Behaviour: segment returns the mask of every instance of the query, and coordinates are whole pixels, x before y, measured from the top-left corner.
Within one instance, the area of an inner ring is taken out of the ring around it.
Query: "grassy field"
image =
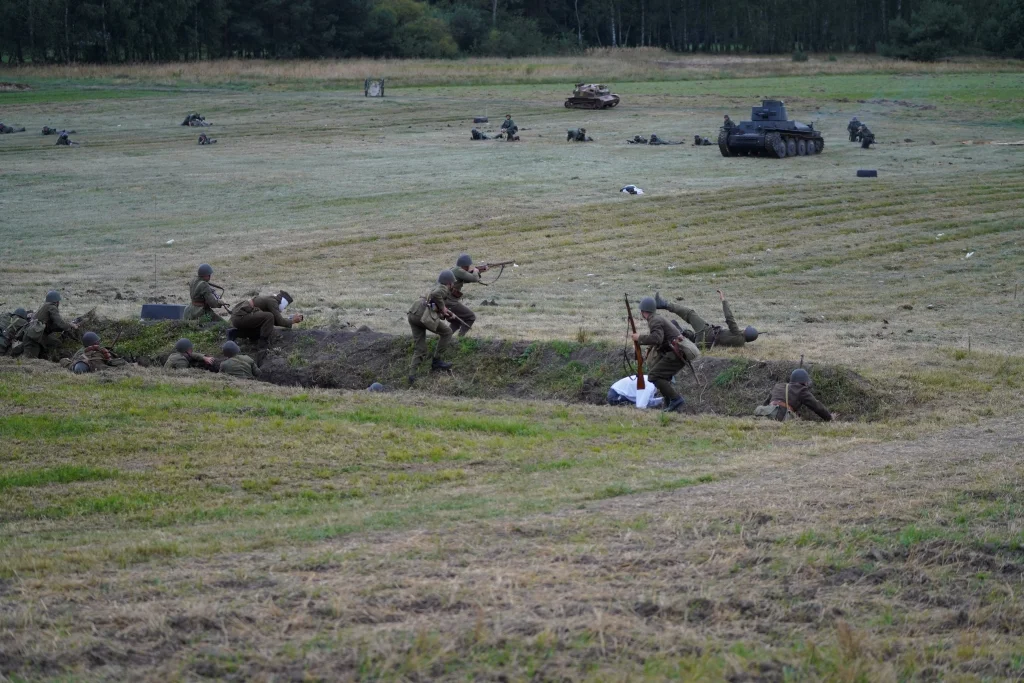
[[[517,259],[497,284],[467,296],[480,318],[454,375],[385,395],[240,383],[199,373],[175,377],[144,367],[79,378],[41,360],[0,362],[0,680],[661,680],[1018,680],[1024,677],[1024,465],[1024,277],[1024,148],[989,144],[1024,139],[1020,62],[964,62],[921,67],[870,60],[691,60],[642,51],[569,60],[185,65],[147,68],[0,69],[0,80],[31,88],[0,92],[0,120],[30,132],[0,137],[0,302],[35,308],[53,286],[65,292],[64,311],[129,319],[144,301],[184,301],[196,264],[209,261],[229,301],[283,286],[313,327],[407,333],[407,307],[462,250],[481,261]],[[673,417],[554,401],[484,398],[464,385],[492,386],[510,366],[470,360],[473,351],[500,339],[550,351],[623,342],[622,292],[637,298],[658,289],[718,321],[717,288],[725,289],[740,320],[768,333],[746,349],[714,351],[725,358],[841,364],[900,405],[838,423],[774,423],[712,415]],[[822,156],[787,160],[723,159],[715,147],[691,147],[693,134],[714,136],[724,111],[739,121],[762,96],[784,97],[793,118],[815,122],[827,139]],[[579,73],[599,73],[624,100],[611,112],[570,112],[561,103]],[[519,145],[468,140],[474,114],[498,121],[507,109],[524,129]],[[192,109],[212,120],[215,147],[196,147],[197,130],[176,125]],[[350,86],[364,75],[389,75],[397,85],[376,101]],[[868,151],[844,139],[852,114],[869,124],[880,142]],[[75,128],[82,146],[64,150],[38,134],[42,125]],[[687,145],[637,148],[624,140],[653,132]],[[585,125],[597,142],[572,146],[563,131]],[[628,182],[645,188],[643,198],[617,193]],[[856,179],[859,168],[878,168],[879,179]]]

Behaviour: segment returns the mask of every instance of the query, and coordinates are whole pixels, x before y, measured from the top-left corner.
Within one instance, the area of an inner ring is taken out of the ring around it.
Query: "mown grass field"
[[[1022,465],[1024,148],[983,143],[1023,140],[1020,64],[998,62],[916,71],[874,63],[762,64],[773,77],[737,78],[735,61],[681,64],[671,81],[648,63],[595,56],[594,71],[644,74],[645,80],[610,83],[624,103],[609,112],[568,112],[560,104],[572,86],[514,60],[503,77],[490,64],[455,65],[458,79],[478,68],[491,81],[463,86],[437,64],[404,64],[409,84],[372,101],[347,85],[358,65],[172,71],[0,71],[0,81],[26,82],[32,90],[0,93],[0,120],[31,132],[0,137],[0,302],[37,308],[49,287],[65,291],[65,312],[131,318],[144,300],[184,301],[195,265],[210,262],[230,301],[283,286],[314,327],[361,326],[403,335],[408,304],[463,250],[481,261],[514,258],[522,264],[489,289],[469,293],[481,339],[620,342],[625,329],[620,300],[660,289],[718,321],[717,288],[725,289],[739,318],[769,333],[752,346],[714,355],[843,364],[906,400],[871,421],[772,423],[711,415],[680,417],[548,401],[451,398],[443,390],[463,375],[384,395],[254,385],[140,367],[80,378],[45,362],[0,360],[0,674],[10,680],[661,680],[1017,680],[1024,676]],[[791,160],[723,159],[715,147],[691,147],[693,134],[714,136],[723,111],[744,120],[759,96],[782,96],[795,119],[816,121],[827,137],[824,155]],[[471,116],[509,111],[524,130],[519,145],[468,140]],[[845,124],[856,113],[880,139],[871,151],[845,141]],[[189,109],[207,115],[216,147],[196,147],[197,130],[177,126]],[[82,147],[59,150],[37,132],[44,125],[77,128]],[[652,132],[687,145],[656,148],[627,146],[625,138]],[[597,142],[570,146],[563,131],[584,124]],[[616,190],[632,181],[648,194],[629,198]],[[855,179],[857,168],[878,168],[878,180]]]

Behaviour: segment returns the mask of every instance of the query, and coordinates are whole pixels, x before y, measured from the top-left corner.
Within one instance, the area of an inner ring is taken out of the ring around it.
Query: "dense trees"
[[[783,53],[794,51],[875,51],[915,59],[930,59],[961,52],[983,52],[1024,58],[1024,0],[703,0],[0,0],[0,55],[6,62],[73,61],[105,62],[190,60],[223,57],[343,57],[347,56],[452,57],[471,54],[509,56],[569,51],[596,46],[657,46],[679,51]]]

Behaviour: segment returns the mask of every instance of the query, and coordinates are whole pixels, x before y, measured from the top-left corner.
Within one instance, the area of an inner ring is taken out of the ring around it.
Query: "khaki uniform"
[[[206,363],[204,355],[196,352],[182,353],[174,350],[168,357],[163,367],[166,369],[178,370],[183,369],[188,369],[192,367],[201,367],[205,369],[209,367]]]
[[[220,373],[226,374],[235,377],[246,379],[255,379],[260,376],[261,371],[254,360],[248,356],[244,355],[237,355],[233,357],[223,360],[220,365]]]
[[[700,355],[694,346],[678,345],[683,358],[679,357],[674,351],[672,342],[682,336],[679,330],[666,319],[657,314],[653,314],[647,319],[649,330],[648,334],[640,336],[638,340],[641,345],[653,347],[657,355],[647,370],[647,376],[655,385],[665,400],[666,404],[679,397],[671,381],[674,376],[685,367],[684,359],[691,361]]]
[[[197,276],[190,283],[190,304],[184,309],[183,320],[208,321],[223,322],[223,320],[213,309],[221,307],[222,303],[217,297],[209,282]]]
[[[449,294],[447,286],[438,283],[435,287],[427,296],[420,299],[410,308],[407,315],[414,339],[414,354],[411,367],[410,374],[414,374],[416,369],[426,358],[428,351],[426,336],[427,331],[437,334],[439,339],[433,358],[438,359],[446,349],[452,336],[453,332],[449,326],[441,317],[440,313],[445,307]]]
[[[26,319],[13,315],[10,322],[0,335],[0,355],[6,354],[14,344],[21,332],[28,323]]]
[[[24,344],[23,355],[27,358],[40,358],[44,352],[48,355],[61,344],[61,333],[74,331],[72,325],[64,320],[59,313],[59,308],[56,303],[46,302],[35,314],[34,321],[40,321],[45,327],[42,338],[38,340],[31,340],[23,337]]]
[[[789,419],[797,419],[799,410],[802,406],[806,406],[815,412],[823,421],[830,421],[834,418],[830,412],[813,394],[807,384],[778,383],[773,388],[769,396],[762,405],[755,409],[755,416],[766,417],[780,421],[785,421]]]
[[[691,308],[674,303],[668,303],[667,310],[678,316],[688,323],[693,329],[696,343],[703,349],[709,349],[715,346],[741,347],[746,344],[744,333],[739,327],[732,313],[728,301],[723,301],[722,305],[728,329],[709,324]]]
[[[84,347],[80,349],[69,359],[62,359],[60,363],[64,368],[73,369],[76,364],[80,362],[88,363],[91,373],[107,367],[119,367],[128,364],[124,359],[113,357],[111,353],[105,348],[100,345],[94,345],[89,347]]]
[[[454,292],[462,293],[463,285],[467,283],[478,283],[482,280],[479,275],[455,266],[451,270],[457,280],[452,287],[453,292],[446,297],[446,307],[466,324],[464,326],[458,321],[452,321],[453,333],[457,332],[460,337],[464,336],[474,324],[476,319],[475,313],[464,304]]]
[[[231,313],[230,324],[239,330],[240,336],[245,336],[250,338],[259,337],[259,349],[268,349],[275,327],[292,328],[292,320],[281,314],[277,298],[272,296],[257,296],[235,306]]]

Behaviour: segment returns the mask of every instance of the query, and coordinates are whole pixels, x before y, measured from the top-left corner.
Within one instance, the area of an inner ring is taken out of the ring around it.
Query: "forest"
[[[467,56],[520,56],[570,53],[596,47],[658,47],[678,52],[792,54],[794,59],[805,59],[807,53],[877,52],[886,56],[930,61],[961,54],[1024,58],[1024,0],[801,0],[410,0],[0,0],[0,58],[5,63],[110,63],[197,60],[224,58],[337,58],[341,57],[456,58]]]

